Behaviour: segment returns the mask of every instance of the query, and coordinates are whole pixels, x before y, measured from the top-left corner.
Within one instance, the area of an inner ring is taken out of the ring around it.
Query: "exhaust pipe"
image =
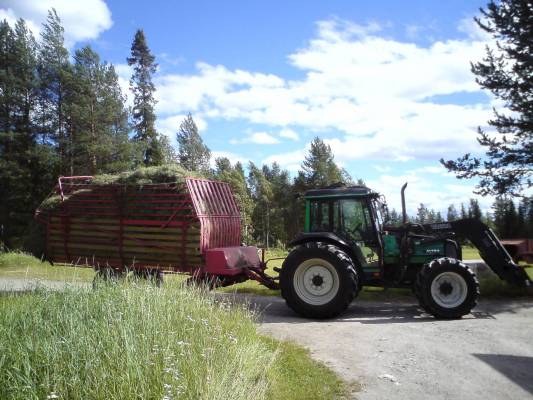
[[[401,194],[402,210],[402,216],[403,224],[405,225],[407,222],[407,216],[405,200],[405,190],[408,184],[407,182],[402,186],[401,190]]]

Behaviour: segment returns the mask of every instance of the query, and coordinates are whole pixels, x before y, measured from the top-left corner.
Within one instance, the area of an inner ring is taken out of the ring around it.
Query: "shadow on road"
[[[533,395],[533,357],[495,354],[472,354],[476,357],[487,364],[518,385]]]
[[[358,322],[364,324],[388,324],[393,323],[436,322],[435,318],[423,311],[417,304],[406,302],[356,301],[340,317],[326,321],[333,322]],[[315,323],[319,320],[302,318],[290,309],[282,298],[271,296],[250,296],[234,295],[237,302],[249,302],[251,307],[260,313],[260,321],[265,324],[276,323]],[[500,301],[487,303],[477,307],[472,313],[464,317],[464,320],[483,319],[497,319],[497,315],[501,313],[514,313],[516,309],[533,307],[533,302],[513,302]]]

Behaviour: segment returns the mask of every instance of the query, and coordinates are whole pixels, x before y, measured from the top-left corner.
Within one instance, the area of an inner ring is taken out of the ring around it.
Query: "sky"
[[[468,203],[477,181],[458,180],[440,165],[439,158],[454,159],[468,152],[478,156],[484,153],[476,140],[478,126],[485,127],[499,101],[480,89],[470,71],[470,62],[482,60],[489,38],[475,26],[473,18],[486,3],[482,1],[338,1],[198,1],[12,0],[0,0],[0,17],[12,22],[23,17],[37,36],[48,9],[54,7],[62,20],[69,52],[89,44],[107,61],[115,65],[124,91],[132,102],[128,87],[131,70],[126,63],[135,31],[141,27],[159,66],[155,75],[157,128],[175,144],[175,134],[184,116],[191,112],[203,138],[215,157],[224,155],[234,162],[278,163],[294,175],[299,168],[314,137],[319,136],[331,146],[336,161],[354,177],[363,179],[368,186],[386,195],[390,207],[400,209],[400,186],[408,181],[407,207],[414,214],[419,203],[444,212],[449,204]],[[494,199],[478,197],[482,208],[488,211]]]

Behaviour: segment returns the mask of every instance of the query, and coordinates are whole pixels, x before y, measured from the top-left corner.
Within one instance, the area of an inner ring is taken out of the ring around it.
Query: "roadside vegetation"
[[[249,399],[252,392],[255,399],[304,399],[345,398],[348,388],[331,370],[311,359],[306,351],[298,346],[262,336],[257,333],[254,312],[244,305],[236,305],[202,289],[183,287],[178,280],[169,280],[161,290],[141,282],[128,282],[118,285],[105,285],[97,290],[73,287],[62,291],[52,291],[40,288],[23,293],[7,292],[0,294],[0,399],[134,399]],[[73,271],[69,278],[77,277],[81,281],[90,280],[91,269],[51,266],[24,254],[0,254],[0,276],[6,277],[9,271],[16,271],[20,262],[28,276],[70,280],[65,271]]]

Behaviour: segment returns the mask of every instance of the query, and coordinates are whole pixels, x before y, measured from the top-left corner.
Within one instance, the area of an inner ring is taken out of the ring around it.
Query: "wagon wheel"
[[[125,274],[122,270],[116,270],[110,267],[104,267],[102,268],[98,268],[95,275],[93,279],[92,285],[93,289],[96,289],[104,284],[117,284],[118,280],[124,278]]]
[[[157,287],[161,287],[163,283],[163,272],[159,270],[155,269],[134,269],[133,274],[136,279],[144,279],[151,283]]]
[[[185,283],[188,286],[193,286],[198,287],[205,288],[209,290],[213,290],[222,285],[224,283],[220,277],[211,275],[193,275],[186,280]]]

